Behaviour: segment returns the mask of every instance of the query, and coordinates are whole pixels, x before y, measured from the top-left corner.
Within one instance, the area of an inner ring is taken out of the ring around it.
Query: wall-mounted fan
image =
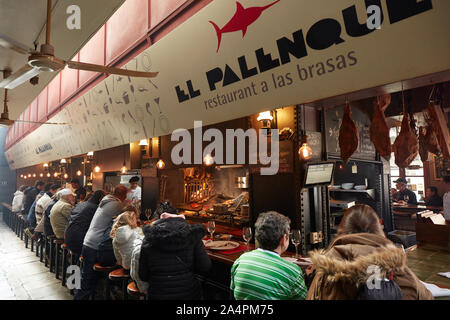
[[[20,122],[38,124],[60,125],[66,125],[67,123],[44,122],[33,121],[17,120],[13,120],[9,119],[8,108],[7,104],[8,100],[7,96],[8,92],[8,89],[5,89],[4,98],[4,109],[2,114],[1,112],[0,122],[0,126],[8,127],[15,123],[16,122]]]
[[[0,46],[5,48],[10,49],[22,54],[29,54],[28,63],[12,75],[0,82],[0,88],[12,89],[31,79],[43,72],[53,72],[62,70],[66,65],[70,68],[75,69],[91,71],[109,74],[114,74],[135,77],[141,77],[152,78],[157,76],[159,72],[141,72],[86,63],[70,61],[66,61],[54,56],[54,47],[50,44],[51,18],[52,0],[47,0],[46,43],[41,45],[40,53],[4,35],[0,35]]]

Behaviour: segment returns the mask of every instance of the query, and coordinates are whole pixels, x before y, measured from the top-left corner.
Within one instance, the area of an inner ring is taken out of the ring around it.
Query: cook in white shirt
[[[129,181],[130,185],[130,189],[128,191],[126,200],[133,201],[137,201],[135,200],[141,201],[141,187],[139,187],[138,183],[140,179],[138,176],[133,176]]]

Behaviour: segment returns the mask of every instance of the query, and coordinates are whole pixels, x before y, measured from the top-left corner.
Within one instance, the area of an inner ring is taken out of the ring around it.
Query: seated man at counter
[[[255,224],[255,236],[257,249],[243,254],[234,263],[231,270],[231,283],[230,287],[236,300],[298,300],[305,299],[307,292],[307,288],[304,281],[302,270],[296,265],[281,258],[280,255],[286,251],[289,245],[290,219],[279,213],[272,211],[260,214]]]
[[[80,181],[77,179],[75,178],[71,180],[71,185],[73,189],[75,194],[76,194],[76,199],[75,197],[76,203],[77,203],[84,200],[86,196],[86,192],[87,193],[85,188],[81,186]]]
[[[394,194],[393,199],[394,201],[407,203],[408,204],[416,205],[417,203],[417,199],[415,193],[407,188],[407,180],[404,178],[400,178],[395,181],[398,192]]]
[[[450,220],[450,176],[446,176],[444,179],[444,181],[446,185],[447,191],[444,195],[443,200],[444,217],[446,220]]]
[[[60,199],[55,204],[52,208],[50,212],[50,222],[54,233],[57,239],[64,239],[65,230],[68,223],[73,206],[75,202],[75,195],[70,188],[66,188],[58,192]]]
[[[424,197],[424,201],[426,205],[426,206],[441,207],[442,207],[443,203],[443,199],[438,195],[438,191],[436,187],[432,186],[426,188],[426,196]]]

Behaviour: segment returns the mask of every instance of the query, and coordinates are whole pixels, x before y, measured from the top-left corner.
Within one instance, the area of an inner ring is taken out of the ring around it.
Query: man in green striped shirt
[[[234,263],[231,270],[231,289],[236,300],[294,300],[305,299],[307,291],[302,272],[299,266],[284,260],[279,256],[286,251],[289,245],[289,231],[290,219],[285,216],[273,211],[260,214],[255,224],[255,236],[257,249],[242,255]]]

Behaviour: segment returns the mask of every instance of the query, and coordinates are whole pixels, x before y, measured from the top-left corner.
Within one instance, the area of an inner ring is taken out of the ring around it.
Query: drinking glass
[[[152,210],[150,208],[145,210],[145,214],[147,221],[149,221],[152,214]]]
[[[300,244],[301,240],[301,235],[300,230],[296,229],[293,229],[290,234],[292,244],[295,246],[296,251],[295,258],[298,259],[298,245]]]
[[[213,220],[209,220],[211,221],[208,221],[207,229],[208,231],[211,235],[211,241],[213,241],[213,235],[215,231],[215,221]]]
[[[244,227],[243,230],[243,238],[246,242],[247,250],[249,250],[249,243],[252,238],[252,231],[251,227]]]
[[[409,196],[407,195],[404,196],[404,200],[407,204],[409,200]]]

